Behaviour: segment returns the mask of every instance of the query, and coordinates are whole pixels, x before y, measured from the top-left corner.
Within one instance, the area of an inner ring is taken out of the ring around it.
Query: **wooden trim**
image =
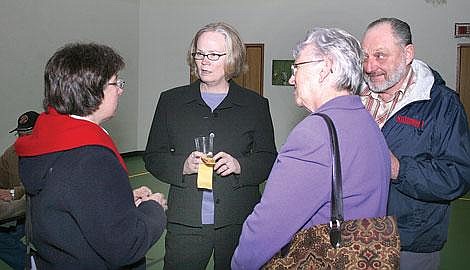
[[[259,93],[262,97],[263,96],[264,84],[264,44],[262,43],[246,43],[245,45],[247,49],[247,51],[249,47],[253,47],[258,48],[261,50],[261,56],[260,54],[261,59],[260,68],[260,88]]]
[[[460,79],[461,55],[461,49],[463,48],[470,47],[470,43],[460,43],[458,44],[457,45],[457,57],[456,66],[457,64],[456,71],[456,89],[457,93],[460,93]]]

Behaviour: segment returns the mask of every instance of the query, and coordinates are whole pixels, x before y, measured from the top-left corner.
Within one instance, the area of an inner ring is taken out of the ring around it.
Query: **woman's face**
[[[215,61],[209,60],[206,55],[202,60],[195,60],[197,68],[197,72],[202,82],[209,85],[217,85],[226,83],[225,74],[225,68],[224,70],[227,55],[221,55],[219,59]],[[226,48],[225,36],[223,34],[216,32],[205,32],[201,34],[197,41],[196,48],[196,53],[200,53],[205,55],[213,53],[216,54],[223,54],[227,53]]]
[[[115,74],[108,82],[103,92],[104,94],[103,100],[98,109],[95,113],[97,122],[101,123],[111,118],[116,114],[118,106],[118,98],[122,95],[124,90],[116,84],[117,80],[117,76]]]
[[[294,86],[294,96],[295,102],[298,107],[304,107],[312,111],[312,101],[315,97],[315,93],[318,92],[318,85],[315,80],[315,68],[318,64],[324,61],[318,57],[315,57],[311,50],[311,48],[307,46],[299,52],[294,65],[297,65],[294,72],[289,80],[289,83]]]

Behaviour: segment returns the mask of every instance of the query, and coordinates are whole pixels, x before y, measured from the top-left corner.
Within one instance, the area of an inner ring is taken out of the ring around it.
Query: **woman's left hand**
[[[152,193],[151,189],[146,186],[142,186],[133,190],[134,202],[137,207],[138,207],[145,197],[146,198],[152,194]]]
[[[237,159],[233,158],[231,155],[224,152],[218,152],[214,157],[215,161],[216,159],[216,163],[214,166],[214,171],[218,174],[222,176],[226,176],[232,173],[239,174],[241,173],[241,170],[240,165]]]

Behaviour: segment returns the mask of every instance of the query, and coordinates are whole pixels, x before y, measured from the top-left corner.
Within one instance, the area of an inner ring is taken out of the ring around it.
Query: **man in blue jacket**
[[[446,242],[450,212],[450,202],[468,191],[470,184],[470,138],[467,117],[457,94],[446,86],[439,74],[421,61],[414,59],[415,48],[412,42],[410,27],[407,23],[395,18],[381,18],[369,24],[362,41],[365,56],[363,67],[366,85],[361,94],[362,101],[380,126],[389,146],[392,164],[391,183],[387,214],[397,216],[402,250],[400,259],[401,269],[439,269],[440,251]]]

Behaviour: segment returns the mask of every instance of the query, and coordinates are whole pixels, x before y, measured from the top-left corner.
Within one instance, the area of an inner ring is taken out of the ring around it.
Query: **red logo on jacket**
[[[400,115],[396,117],[397,124],[398,123],[412,126],[416,128],[422,128],[424,124],[424,121],[422,120],[416,119],[409,117]]]

